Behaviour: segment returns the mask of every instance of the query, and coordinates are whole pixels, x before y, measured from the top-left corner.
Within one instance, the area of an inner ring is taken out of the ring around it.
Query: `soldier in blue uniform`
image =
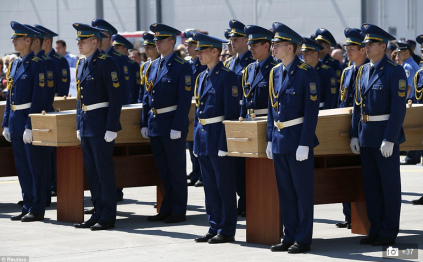
[[[163,24],[157,23],[150,25],[150,30],[155,33],[156,48],[162,57],[151,62],[146,70],[145,77],[145,90],[142,115],[141,130],[143,137],[149,138],[157,169],[164,187],[165,193],[158,215],[147,217],[148,221],[164,221],[168,223],[174,223],[186,221],[187,194],[186,161],[185,146],[189,123],[188,115],[191,106],[192,94],[192,70],[190,64],[178,56],[174,50],[177,35],[182,33],[178,30]]]
[[[227,147],[225,129],[222,120],[236,120],[239,116],[239,89],[234,72],[228,69],[219,60],[222,44],[226,41],[199,33],[195,33],[194,40],[198,41],[197,50],[202,65],[207,65],[207,70],[202,72],[196,80],[194,94],[196,105],[194,128],[194,152],[199,158],[203,178],[206,204],[206,211],[210,226],[207,234],[194,240],[197,242],[219,243],[234,242],[237,219],[235,159],[227,156]]]
[[[94,206],[94,212],[87,222],[75,224],[75,228],[91,228],[91,230],[106,230],[114,227],[116,219],[116,186],[112,156],[117,132],[121,130],[120,115],[122,105],[121,98],[121,85],[118,76],[118,65],[109,55],[101,53],[98,49],[100,38],[101,30],[85,24],[74,23],[73,26],[77,31],[78,46],[80,54],[85,56],[78,61],[76,69],[77,95],[77,116],[76,135],[81,142],[86,176],[88,181]]]
[[[355,87],[355,79],[359,69],[362,65],[369,62],[366,56],[363,40],[364,40],[364,36],[361,34],[361,30],[356,28],[345,28],[344,33],[345,37],[347,38],[344,45],[346,49],[346,53],[351,64],[351,65],[344,69],[342,73],[340,84],[339,99],[339,108],[347,107],[351,107],[354,103]]]
[[[344,45],[346,50],[346,53],[351,64],[351,65],[344,69],[341,78],[340,87],[339,108],[348,107],[352,107],[354,102],[355,88],[355,79],[360,67],[364,64],[370,61],[367,59],[363,41],[364,41],[364,37],[361,33],[361,30],[356,28],[344,28],[344,34],[346,38],[347,38]],[[343,203],[343,211],[345,218],[344,222],[335,223],[338,228],[344,228],[351,229],[351,203]]]
[[[273,68],[269,77],[269,110],[267,122],[267,139],[268,143],[266,151],[268,158],[273,159],[278,189],[281,212],[285,235],[282,243],[272,246],[271,251],[287,251],[291,253],[303,253],[309,251],[312,239],[314,198],[313,199],[314,147],[318,145],[318,141],[315,132],[318,117],[320,88],[317,73],[315,69],[302,61],[295,55],[297,46],[303,41],[302,37],[283,23],[275,22],[272,29],[275,34],[273,41],[274,54],[277,59],[281,59],[282,63]]]
[[[129,74],[131,85],[131,94],[130,103],[133,104],[137,103],[140,91],[141,84],[140,71],[140,65],[136,62],[128,58],[128,50],[132,49],[134,48],[133,44],[124,37],[118,34],[112,35],[112,45],[114,50],[118,52],[127,58],[127,62],[129,66]]]
[[[138,103],[142,103],[145,89],[145,73],[150,63],[160,57],[160,55],[157,51],[156,46],[154,40],[154,35],[150,33],[146,32],[143,33],[143,37],[144,41],[143,44],[148,60],[142,64],[140,69],[141,79],[141,87],[138,100]]]
[[[328,66],[323,64],[319,59],[319,51],[324,48],[314,40],[308,38],[304,38],[304,41],[301,47],[301,51],[303,56],[303,60],[308,64],[315,68],[318,74],[319,80],[320,92],[320,100],[319,109],[329,109],[336,108],[338,104],[338,92],[334,90],[337,89],[336,78],[335,72],[332,68]]]
[[[227,43],[228,51],[228,57],[223,63],[225,67],[229,67],[230,62],[234,59],[233,55],[237,55],[236,54],[233,50],[230,38],[232,38],[229,35],[231,31],[231,29],[225,29],[224,34],[225,38],[229,41]]]
[[[256,61],[248,65],[243,74],[242,87],[242,95],[243,95],[240,113],[241,118],[261,116],[267,116],[268,110],[268,103],[269,95],[268,91],[269,75],[270,71],[277,63],[270,54],[271,41],[273,38],[273,32],[261,27],[253,25],[249,25],[245,27],[245,32],[248,37],[248,44],[253,57]]]
[[[108,37],[106,38],[101,36],[101,45],[100,50],[105,53],[112,57],[118,63],[119,69],[118,76],[122,86],[121,88],[122,100],[122,105],[130,104],[131,98],[131,81],[129,73],[129,67],[127,57],[118,52],[115,51],[112,45],[111,37],[115,34],[117,34],[117,29],[110,24],[106,21],[100,18],[96,18],[91,21],[91,26],[105,30],[102,32]]]
[[[337,44],[335,39],[331,33],[327,29],[323,28],[320,28],[316,30],[315,35],[315,39],[318,43],[324,47],[324,49],[319,52],[319,56],[323,64],[329,66],[335,70],[337,80],[337,84],[339,84],[341,76],[342,71],[342,67],[339,61],[339,60],[332,58],[330,55],[332,51],[331,46],[335,47]],[[338,89],[335,91],[337,92],[336,96],[338,96]]]
[[[49,147],[32,146],[32,132],[31,121],[28,115],[32,113],[40,113],[51,108],[51,103],[49,104],[47,80],[47,71],[44,62],[31,51],[31,45],[37,33],[31,29],[17,22],[11,21],[11,27],[14,31],[12,39],[16,51],[20,53],[20,57],[12,62],[9,66],[7,74],[8,83],[6,104],[2,126],[5,139],[12,143],[12,149],[17,173],[22,192],[23,202],[23,206],[20,214],[11,217],[11,220],[24,222],[39,221],[44,219],[46,200],[46,184]]]
[[[233,50],[237,55],[231,61],[226,64],[227,67],[233,71],[234,71],[237,76],[237,83],[240,88],[242,84],[242,76],[245,68],[250,64],[254,62],[254,58],[252,57],[251,53],[248,49],[248,39],[246,34],[244,30],[245,26],[242,22],[235,20],[230,20],[229,23],[231,30],[229,34],[230,39]],[[237,184],[237,193],[239,197],[238,204],[238,215],[245,217],[246,215],[246,193],[245,170],[245,158],[241,157],[235,157],[236,164]],[[241,104],[243,95],[240,91],[240,104]]]
[[[368,216],[371,224],[368,236],[360,241],[360,244],[387,245],[393,244],[399,231],[399,225],[401,201],[401,186],[399,160],[399,145],[405,141],[405,136],[402,127],[406,109],[405,105],[407,88],[407,79],[403,68],[386,57],[385,53],[388,41],[396,39],[376,25],[368,24],[363,24],[361,28],[366,46],[366,52],[370,62],[362,66],[357,75],[355,101],[352,119],[351,136],[351,152],[361,155],[362,173]]]
[[[70,82],[70,71],[69,64],[66,59],[66,58],[62,56],[58,53],[52,48],[52,43],[53,37],[58,36],[58,34],[40,25],[35,25],[36,30],[44,34],[44,39],[42,48],[47,55],[54,61],[57,67],[58,76],[58,80],[56,86],[56,96],[67,96],[69,92]]]
[[[203,71],[206,70],[207,66],[201,64],[199,59],[197,55],[197,51],[195,50],[197,47],[197,41],[193,40],[193,35],[196,31],[188,31],[183,33],[186,39],[185,44],[187,48],[187,52],[190,57],[191,55],[191,59],[189,62],[191,66],[193,74],[193,80],[197,79],[198,75]],[[197,157],[193,153],[193,141],[188,141],[187,144],[189,151],[192,164],[192,172],[188,176],[189,180],[188,187],[193,185],[197,187],[203,186],[202,178],[201,174],[200,165]]]

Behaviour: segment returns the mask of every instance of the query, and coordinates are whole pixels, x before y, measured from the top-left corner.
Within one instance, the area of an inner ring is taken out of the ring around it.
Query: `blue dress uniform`
[[[131,86],[130,103],[133,104],[137,103],[140,91],[141,85],[140,69],[140,65],[136,62],[130,59],[127,56],[121,55],[126,58],[128,64],[129,76]],[[134,48],[133,44],[130,42],[124,37],[118,34],[116,34],[112,36],[112,42],[113,40],[112,46],[118,45],[122,45],[123,46],[129,50]]]
[[[141,86],[138,99],[138,103],[142,103],[145,89],[145,83],[146,81],[145,74],[149,65],[152,61],[153,60],[149,60],[141,64],[140,70],[141,82]],[[146,32],[144,32],[143,35],[144,43],[143,41],[143,46],[145,46],[150,45],[155,46],[154,37],[154,35],[150,33]]]
[[[248,65],[243,74],[242,85],[242,100],[240,114],[241,118],[260,116],[267,116],[268,110],[268,101],[269,97],[268,88],[270,70],[278,64],[269,53],[269,56],[260,62],[258,60]],[[257,26],[246,26],[245,31],[249,39],[248,45],[258,43],[264,40],[270,42],[273,38],[273,33],[267,29]]]
[[[272,142],[273,159],[279,195],[282,218],[285,230],[284,243],[290,244],[296,242],[301,245],[309,246],[312,240],[313,222],[313,209],[314,205],[313,190],[314,157],[313,148],[319,144],[315,132],[318,117],[320,89],[316,70],[296,57],[289,66],[280,64],[272,69],[270,76],[269,92],[270,96],[268,108],[269,112],[267,122],[267,141]],[[275,35],[274,42],[285,41],[289,40],[294,43],[300,43],[304,39],[287,26],[281,23],[274,23],[273,28]],[[309,146],[308,160],[296,161],[296,151],[299,146]]]
[[[342,67],[340,62],[336,59],[332,58],[329,53],[322,59],[321,58],[322,63],[334,69],[336,74],[337,82],[338,85],[340,82],[341,75],[342,71]],[[320,28],[316,30],[315,35],[316,36],[315,40],[318,41],[322,41],[327,43],[334,47],[335,46],[337,45],[336,41],[333,36],[327,29],[323,28]]]
[[[414,88],[415,92],[415,97],[418,104],[419,104],[423,103],[422,97],[423,79],[423,69],[420,69],[415,75],[413,80],[414,86],[411,87]],[[423,34],[416,37],[416,41],[423,46]],[[423,49],[423,48],[421,49],[422,51]]]
[[[335,72],[331,67],[324,65],[320,60],[315,67],[318,74],[319,79],[320,91],[320,100],[319,109],[329,109],[336,108],[338,104],[338,88],[337,88]],[[304,41],[301,47],[301,51],[313,50],[318,52],[324,48],[314,40],[308,38],[304,38]]]
[[[122,108],[120,81],[118,77],[118,66],[114,60],[106,54],[102,54],[98,49],[89,57],[79,59],[76,68],[77,72],[76,79],[78,92],[77,113],[77,124],[76,128],[80,133],[86,176],[88,181],[95,210],[90,219],[90,223],[96,223],[106,227],[114,227],[116,216],[116,185],[114,173],[114,168],[112,156],[114,147],[114,141],[106,142],[104,138],[106,131],[116,132],[121,130],[120,119],[121,106]],[[100,30],[85,24],[80,24],[76,23],[72,25],[77,31],[77,40],[82,39],[88,35],[93,35],[100,38]]]
[[[354,103],[355,87],[355,82],[357,74],[359,69],[362,65],[351,64],[343,70],[340,82],[339,100],[339,108],[352,107]],[[361,30],[356,28],[344,28],[344,34],[347,39],[346,40],[344,46],[353,45],[364,46],[364,37],[361,33]],[[370,61],[366,58],[364,65]],[[350,221],[349,219],[345,221]]]
[[[187,144],[188,149],[190,154],[190,158],[192,163],[192,171],[190,177],[190,183],[193,183],[197,181],[202,181],[202,179],[199,161],[197,156],[196,158],[194,154],[193,153],[193,141],[188,141]],[[207,67],[206,65],[201,65],[199,58],[197,57],[196,59],[192,60],[189,61],[193,74],[193,80],[196,80],[199,74],[208,68]],[[184,32],[184,36],[186,39],[185,44],[187,44],[191,43],[198,44],[196,43],[198,42],[193,39],[193,35],[196,31],[186,31],[188,32]]]
[[[113,49],[113,46],[103,52],[114,58],[117,63],[119,68],[118,77],[121,84],[122,105],[130,104],[131,100],[131,79],[129,71],[128,58]],[[110,24],[106,21],[100,18],[96,18],[91,21],[91,26],[105,30],[111,37],[117,33],[117,29]]]
[[[401,186],[399,162],[399,145],[405,141],[404,133],[402,126],[405,115],[405,106],[407,87],[407,79],[403,68],[385,56],[375,64],[370,63],[363,65],[357,75],[355,101],[352,119],[351,138],[358,138],[360,149],[362,168],[363,181],[368,215],[371,225],[368,238],[362,240],[360,244],[390,244],[394,243],[399,230],[399,225],[401,201]],[[373,42],[383,42],[387,44],[389,40],[395,40],[395,38],[377,26],[370,24],[363,24],[361,30],[365,36],[364,43]],[[384,157],[381,153],[381,144],[386,141],[394,143],[392,156]]]
[[[50,52],[47,54],[55,63],[57,67],[58,80],[56,84],[56,94],[54,95],[61,96],[67,96],[69,92],[70,84],[70,68],[67,59],[59,54],[52,48]],[[36,30],[37,30],[44,34],[44,38],[48,38],[52,39],[53,37],[58,36],[58,34],[40,25],[35,25]]]
[[[24,131],[31,128],[31,121],[28,115],[32,113],[40,113],[44,110],[49,110],[51,106],[48,102],[47,70],[43,61],[31,52],[24,57],[16,59],[10,64],[6,79],[8,79],[6,104],[2,126],[9,129],[16,169],[22,191],[23,202],[23,206],[21,211],[22,215],[29,213],[39,217],[38,221],[44,218],[46,201],[47,156],[49,152],[47,147],[34,146],[30,143],[24,143],[23,138]],[[38,33],[19,23],[12,21],[11,26],[14,31],[12,38],[23,37],[34,37]]]
[[[165,193],[159,212],[160,221],[169,216],[168,222],[172,222],[173,218],[179,221],[185,220],[186,209],[187,205],[187,189],[185,144],[188,131],[189,121],[188,116],[191,105],[192,96],[193,92],[191,84],[192,78],[192,71],[188,62],[177,56],[176,51],[165,57],[152,61],[146,70],[145,77],[145,91],[143,103],[142,121],[141,126],[148,129],[151,145],[157,168],[164,187]],[[166,25],[160,24],[152,24],[149,29],[155,33],[155,40],[165,39],[170,36],[175,37],[182,32]],[[171,131],[181,131],[181,137],[177,139],[171,139],[170,136]]]
[[[229,35],[231,31],[231,29],[225,29],[224,34],[225,37],[228,41],[228,45],[231,44],[230,36]],[[233,57],[231,56],[223,62],[223,65],[228,68],[230,64],[233,59]]]
[[[239,116],[239,90],[234,73],[225,67],[221,61],[213,68],[202,72],[196,80],[194,94],[196,102],[196,107],[194,125],[194,153],[198,155],[202,173],[205,193],[206,207],[206,211],[210,226],[208,233],[215,235],[217,234],[232,237],[235,235],[237,219],[236,189],[235,163],[233,157],[223,156],[218,156],[218,151],[222,151],[227,152],[227,146],[225,130],[222,120],[236,120]],[[210,47],[221,48],[223,40],[208,36],[200,33],[196,33],[193,38],[198,41],[197,50],[201,50]]]
[[[236,164],[237,182],[237,193],[239,197],[238,204],[238,214],[245,216],[246,202],[246,196],[245,165],[245,158],[241,157],[235,157]],[[245,69],[248,65],[254,62],[254,60],[249,50],[248,50],[242,54],[238,54],[236,58],[234,58],[229,62],[227,63],[227,67],[235,73],[237,77],[237,84],[240,88],[242,84],[242,76]],[[246,37],[245,29],[245,25],[241,22],[236,20],[230,20],[229,23],[231,30],[229,33],[229,37]],[[241,104],[243,95],[240,91],[239,94],[239,104]]]

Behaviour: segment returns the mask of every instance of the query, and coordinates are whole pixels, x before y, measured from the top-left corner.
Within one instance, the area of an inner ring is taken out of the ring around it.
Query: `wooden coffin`
[[[76,110],[67,110],[63,111],[41,114],[30,114],[33,131],[33,144],[36,145],[61,147],[59,146],[75,146],[80,145],[80,141],[76,137]],[[116,143],[122,144],[127,143],[146,143],[150,140],[143,138],[140,132],[140,125],[142,110],[142,104],[131,104],[129,105],[124,105],[122,108],[120,120],[122,126],[122,130],[118,132]],[[190,118],[189,137],[192,141],[193,133],[193,128],[194,108],[193,110],[194,103],[191,106]]]
[[[352,108],[341,108],[337,109],[320,110],[316,133],[320,143],[314,150],[314,155],[324,155],[351,154],[349,133],[351,124]],[[266,157],[265,151],[267,146],[266,137],[266,117],[260,117],[253,120],[233,121],[224,121],[226,132],[228,148],[228,155],[234,156],[251,157]],[[419,150],[423,149],[423,117],[423,104],[414,104],[410,109],[407,105],[406,116],[403,125],[406,138],[406,142],[400,145],[401,150],[405,151],[412,150]]]
[[[53,104],[53,107],[56,112],[68,110],[73,110],[77,108],[77,101],[75,97],[55,97]]]
[[[5,107],[6,105],[6,101],[0,101],[0,126],[3,122],[4,116]],[[1,136],[3,135],[1,134],[0,134]]]

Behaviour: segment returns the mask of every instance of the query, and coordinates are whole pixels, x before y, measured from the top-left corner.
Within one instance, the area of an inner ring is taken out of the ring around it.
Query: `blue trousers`
[[[178,216],[186,214],[187,202],[187,196],[188,192],[187,188],[186,167],[186,147],[185,147],[187,132],[182,132],[181,138],[173,140],[168,136],[160,136],[150,137],[151,148],[153,153],[158,172],[164,187],[165,194],[159,212],[162,213],[173,214]]]
[[[245,165],[246,165],[244,157],[234,157],[235,164],[236,182],[236,190],[239,198],[238,201],[238,209],[243,210],[245,210],[246,206],[246,169]]]
[[[46,191],[47,181],[46,183],[48,169],[50,148],[42,146],[34,146],[31,144],[25,144],[23,141],[23,133],[11,133],[12,149],[15,161],[15,165],[22,192],[23,202],[22,213],[26,213],[31,212],[37,215],[45,215],[46,199]]]
[[[220,234],[228,236],[234,236],[236,231],[237,215],[236,186],[235,161],[233,157],[203,156],[199,156],[200,165],[202,174],[205,194],[205,202],[207,217],[210,224],[209,233],[214,234]]]
[[[303,244],[310,245],[312,240],[314,203],[314,152],[310,149],[308,159],[304,161],[296,161],[296,153],[290,154],[273,154],[273,159],[278,189],[281,212],[285,236],[282,242],[296,242]]]
[[[360,151],[361,153],[362,172],[365,195],[368,215],[371,225],[369,233],[370,236],[380,236],[392,238],[396,238],[399,231],[400,214],[401,204],[401,187],[399,158],[399,146],[395,145],[391,156],[387,158],[383,156],[378,148],[371,148],[361,147]]]
[[[193,141],[189,141],[185,143],[187,144],[190,155],[190,159],[192,164],[192,174],[190,180],[193,181],[202,181],[202,177],[198,157],[195,157],[193,153]]]
[[[85,170],[87,179],[90,187],[91,195],[95,210],[92,218],[96,220],[103,225],[110,224],[114,225],[116,218],[116,185],[113,160],[112,158],[114,146],[114,142],[106,142],[103,137],[97,136],[95,137],[82,137],[81,140]]]

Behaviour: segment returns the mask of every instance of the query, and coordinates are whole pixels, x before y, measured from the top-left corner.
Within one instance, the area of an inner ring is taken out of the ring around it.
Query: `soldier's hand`
[[[353,137],[352,139],[351,137],[350,147],[351,149],[354,154],[360,154],[360,150],[359,139],[355,137]]]
[[[266,152],[266,154],[269,159],[273,159],[272,146],[272,142],[269,141],[267,145]]]
[[[106,142],[111,142],[116,139],[117,135],[117,132],[110,131],[106,131],[104,138]]]
[[[2,133],[2,134],[8,142],[11,142],[11,136],[9,130],[9,128],[5,127]]]
[[[147,139],[148,137],[149,139],[148,132],[148,128],[146,127],[142,127],[141,129],[141,133],[143,137]]]
[[[24,133],[23,134],[23,142],[26,144],[31,144],[33,140],[32,134],[32,130],[30,129],[25,129]]]
[[[383,156],[386,157],[386,158],[391,156],[393,152],[394,143],[387,141],[382,141],[382,143],[380,149]]]
[[[307,146],[303,146],[299,145],[296,152],[296,160],[299,161],[304,161],[308,159],[309,149],[309,147]]]
[[[218,156],[221,157],[227,156],[227,152],[220,150],[218,152]]]
[[[172,140],[181,138],[181,132],[182,131],[172,130],[170,132],[170,137]]]
[[[80,142],[81,141],[80,130],[77,130],[76,133],[77,138]]]

